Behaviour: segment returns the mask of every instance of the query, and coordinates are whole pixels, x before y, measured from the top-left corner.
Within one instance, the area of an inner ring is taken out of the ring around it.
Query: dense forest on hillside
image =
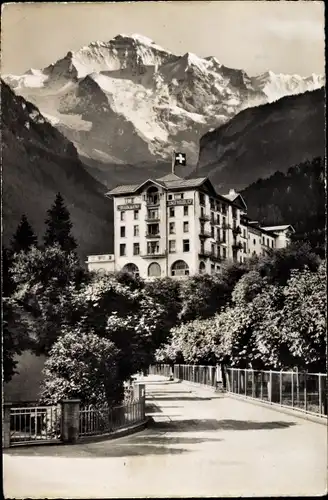
[[[248,206],[248,214],[252,219],[260,221],[263,225],[292,224],[296,231],[294,240],[306,240],[322,256],[324,255],[325,241],[325,170],[323,157],[317,157],[310,161],[304,162],[290,168],[287,173],[277,172],[268,179],[260,179],[241,192]]]

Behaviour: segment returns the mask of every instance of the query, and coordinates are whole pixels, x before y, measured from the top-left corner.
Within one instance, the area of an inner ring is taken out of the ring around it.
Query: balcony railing
[[[237,251],[242,249],[242,245],[239,241],[238,243],[234,243],[232,246],[232,249],[235,251]]]
[[[213,237],[211,232],[209,231],[202,231],[199,233],[199,237],[202,238],[211,238]]]
[[[233,234],[236,235],[241,234],[241,230],[239,226],[235,226],[237,227],[233,227],[232,230]]]
[[[156,197],[152,198],[153,197],[148,197],[147,199],[146,197],[146,202],[147,206],[151,205],[152,206],[158,206],[160,203],[160,199]]]
[[[208,258],[214,261],[219,262],[223,259],[222,258],[214,253],[210,251],[200,251],[199,253],[199,257],[202,258]]]
[[[210,221],[210,219],[211,219],[209,215],[205,214],[201,214],[199,217],[200,220],[205,221]]]
[[[156,252],[158,253],[152,252],[148,252],[141,254],[141,257],[145,259],[162,258],[166,256],[167,255],[167,251],[162,251],[160,252]]]
[[[160,217],[158,216],[154,217],[146,216],[145,219],[148,222],[158,222],[160,221]]]
[[[145,235],[147,239],[148,237],[149,239],[153,238],[157,239],[155,238],[160,238],[160,234],[158,233],[149,233],[147,231]]]

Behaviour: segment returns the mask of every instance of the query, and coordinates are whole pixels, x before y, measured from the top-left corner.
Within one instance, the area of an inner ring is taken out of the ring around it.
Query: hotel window
[[[247,238],[246,231],[246,229],[243,229],[243,237],[246,238]]]
[[[205,205],[205,195],[203,193],[199,193],[199,201],[201,205]]]
[[[218,201],[216,204],[216,211],[219,212],[221,211],[221,205]]]
[[[126,254],[126,244],[120,244],[120,256],[125,256]]]
[[[214,238],[215,237],[214,232],[214,226],[211,226],[211,238]]]
[[[210,200],[210,206],[211,210],[214,210],[215,206],[214,201],[211,197]]]
[[[243,245],[243,249],[246,254],[247,252],[246,241],[245,243],[244,241]]]
[[[189,222],[185,221],[184,223],[183,221],[183,232],[185,233],[189,231]]]
[[[217,232],[217,241],[220,241],[220,230],[218,227]]]
[[[213,224],[215,220],[214,217],[214,212],[211,212],[211,221]]]
[[[159,217],[159,213],[157,209],[151,209],[149,210],[148,211],[148,219],[152,220],[154,219],[158,219]]]
[[[216,217],[217,223],[219,226],[220,224],[220,216],[218,213]]]
[[[183,252],[189,252],[190,250],[190,245],[189,240],[183,240]]]
[[[205,247],[204,242],[201,242],[201,251],[200,249],[201,254],[204,254],[205,250]]]
[[[237,209],[234,207],[232,207],[232,216],[233,218],[237,218]]]
[[[120,219],[121,221],[125,221],[125,211],[121,211],[120,215]]]
[[[169,240],[169,253],[174,253],[176,250],[176,241],[174,240]]]
[[[200,225],[200,233],[203,234],[204,234],[205,226],[203,222],[201,222]]]
[[[188,216],[189,208],[188,206],[184,206],[184,216]]]
[[[139,210],[134,210],[134,220],[138,220],[139,218]]]
[[[134,227],[134,236],[137,237],[139,236],[139,227],[140,226],[136,225]]]
[[[170,208],[169,211],[169,217],[174,217],[175,215],[175,209],[174,208]]]
[[[120,237],[124,237],[126,236],[125,227],[126,226],[121,226],[120,229]]]
[[[273,240],[271,240],[271,246],[273,249],[274,245]]]
[[[184,193],[178,193],[174,195],[174,198],[177,199],[183,199],[184,197]]]
[[[220,257],[221,252],[220,247],[221,246],[217,245],[217,256]]]
[[[170,222],[169,225],[169,234],[175,234],[175,224],[174,222]]]
[[[159,242],[157,241],[155,242],[148,242],[147,245],[147,253],[150,254],[158,254],[159,252]]]
[[[269,246],[269,238],[267,238],[267,246]]]
[[[173,195],[171,194],[168,195],[168,200],[172,200],[173,199]]]
[[[225,243],[226,243],[227,239],[227,231],[223,231],[222,234],[222,242]]]
[[[227,257],[227,252],[226,248],[223,247],[222,250],[222,255],[223,259],[226,259]]]
[[[215,246],[212,242],[211,247],[211,252],[213,256],[215,253]]]
[[[211,274],[214,274],[215,272],[215,265],[213,264],[211,264]]]
[[[253,245],[256,245],[256,239],[253,239]]]
[[[133,255],[139,255],[140,253],[140,247],[139,243],[134,243],[133,246]]]
[[[134,202],[134,198],[125,198],[125,204],[133,204]]]
[[[204,209],[205,208],[201,207],[201,217],[204,217],[205,213]]]
[[[222,214],[227,215],[227,205],[226,205],[222,203],[221,207],[222,211]]]

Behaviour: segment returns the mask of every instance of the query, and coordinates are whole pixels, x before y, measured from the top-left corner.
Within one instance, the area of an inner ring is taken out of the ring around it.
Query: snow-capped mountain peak
[[[202,58],[190,52],[180,55],[176,55],[165,49],[146,36],[120,34],[108,41],[94,41],[76,51],[68,51],[65,56],[42,70],[32,68],[22,76],[8,75],[3,78],[15,91],[34,103],[55,126],[74,143],[80,153],[92,158],[112,158],[130,163],[170,159],[172,149],[187,151],[189,163],[196,164],[198,156],[198,140],[201,135],[227,122],[241,110],[278,99],[286,95],[300,93],[318,88],[324,84],[324,77],[314,74],[307,77],[279,74],[269,71],[254,77],[249,77],[245,71],[226,67],[213,56]]]

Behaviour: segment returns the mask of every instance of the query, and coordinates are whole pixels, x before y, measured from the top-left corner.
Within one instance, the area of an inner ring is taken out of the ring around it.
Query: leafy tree
[[[198,318],[209,318],[221,310],[231,299],[231,294],[236,283],[247,270],[247,268],[244,264],[234,263],[223,267],[222,274],[207,275],[196,275],[183,282],[181,286],[181,291],[182,309],[179,315],[180,321],[189,321]]]
[[[71,307],[71,296],[87,279],[87,273],[81,266],[75,254],[64,252],[57,244],[52,247],[48,247],[43,251],[34,247],[29,252],[16,254],[13,259],[11,274],[15,289],[11,299],[19,307],[20,321],[26,325],[31,339],[34,339],[35,352],[47,354],[53,344],[61,333],[61,329],[67,322],[76,320]]]
[[[50,350],[49,356],[45,363],[41,400],[46,403],[56,403],[64,398],[79,398],[83,404],[103,405],[105,400],[110,406],[115,398],[115,387],[118,383],[117,372],[117,360],[118,350],[110,340],[98,336],[92,330],[88,331],[78,324],[72,329],[65,329]]]
[[[170,336],[170,330],[179,323],[179,316],[182,306],[180,292],[180,282],[177,281],[170,278],[159,278],[154,281],[147,282],[145,285],[145,291],[155,302],[161,306],[162,313],[157,324],[157,328],[153,335],[153,349],[154,351],[167,342]]]
[[[10,299],[7,297],[3,297],[2,310],[2,323],[3,371],[4,381],[9,382],[14,374],[18,372],[16,371],[17,361],[16,356],[21,354],[26,349],[30,347],[29,339],[23,323],[19,321],[19,316],[17,313],[17,306],[11,303]]]
[[[260,257],[257,262],[256,268],[262,277],[266,277],[269,282],[283,285],[286,284],[291,275],[291,271],[297,269],[303,269],[307,266],[312,271],[316,271],[318,268],[320,263],[320,259],[317,255],[313,253],[310,247],[307,243],[294,242],[286,248],[271,250],[265,255]]]
[[[21,220],[13,237],[11,241],[11,249],[13,253],[17,253],[21,251],[26,252],[33,246],[37,246],[38,243],[37,238],[25,214],[22,214]]]
[[[326,271],[322,263],[317,272],[313,272],[308,269],[292,271],[290,279],[284,289],[285,302],[284,303],[283,315],[284,319],[282,329],[282,333],[285,340],[289,345],[291,353],[295,357],[297,365],[303,369],[316,370],[324,372],[326,367],[326,320],[327,295],[326,284]]]
[[[44,243],[46,247],[58,244],[62,250],[68,253],[73,251],[77,248],[77,244],[71,233],[72,225],[69,212],[65,206],[63,198],[60,193],[57,193],[54,203],[51,208],[47,211],[48,215],[45,222],[47,227],[44,237]]]
[[[14,289],[14,282],[13,282],[10,270],[12,265],[13,257],[12,252],[8,249],[2,246],[1,258],[2,262],[2,291],[3,297],[10,297]]]

